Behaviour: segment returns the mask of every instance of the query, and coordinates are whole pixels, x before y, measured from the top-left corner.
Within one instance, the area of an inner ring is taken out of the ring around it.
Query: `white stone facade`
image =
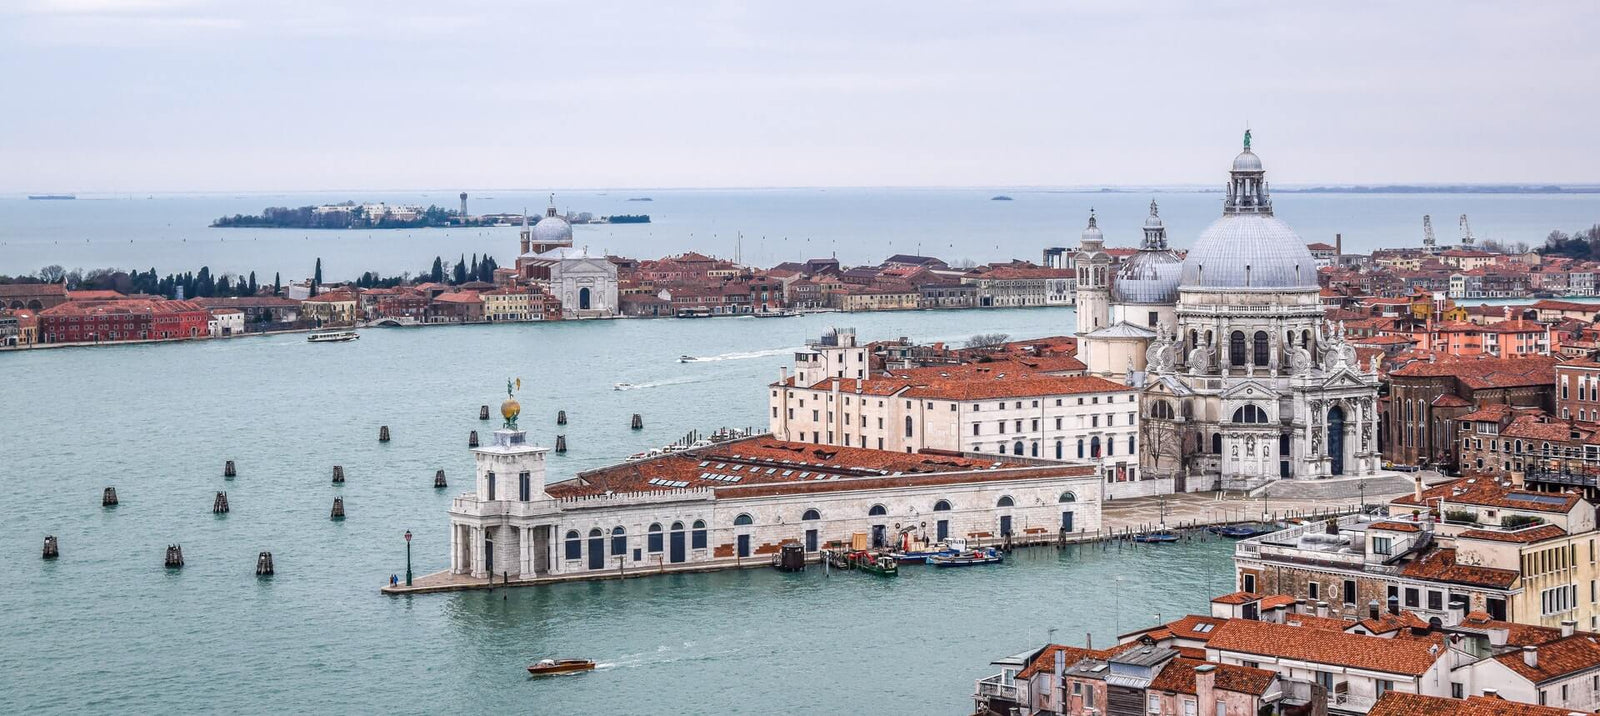
[[[915,480],[867,476],[859,489],[831,479],[824,486],[804,482],[754,485],[749,497],[737,489],[697,487],[552,499],[544,488],[544,449],[524,444],[521,431],[497,430],[490,446],[473,450],[478,462],[476,490],[453,499],[450,515],[452,526],[451,573],[520,580],[538,577],[591,574],[598,577],[644,570],[766,565],[783,541],[799,541],[813,558],[830,545],[845,546],[864,539],[870,546],[896,546],[902,533],[930,540],[955,537],[998,543],[1009,533],[1014,539],[1051,539],[1060,531],[1093,532],[1101,528],[1097,476],[1055,468],[1016,468],[921,475]],[[519,476],[525,473],[529,483],[525,493]],[[489,473],[496,475],[493,494],[489,487]]]

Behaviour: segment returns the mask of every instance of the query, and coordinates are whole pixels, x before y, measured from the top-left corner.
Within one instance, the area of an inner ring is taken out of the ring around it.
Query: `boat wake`
[[[779,348],[766,350],[728,353],[712,356],[685,356],[679,359],[680,362],[688,363],[711,362],[748,359],[784,355],[800,349],[794,348]]]
[[[618,383],[614,385],[614,390],[632,390],[705,382],[706,379],[702,378],[683,377],[635,384],[633,383]]]

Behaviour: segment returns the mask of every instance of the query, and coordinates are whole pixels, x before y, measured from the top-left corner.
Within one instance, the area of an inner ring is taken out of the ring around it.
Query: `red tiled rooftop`
[[[1210,664],[1214,676],[1214,687],[1222,690],[1259,696],[1265,693],[1277,676],[1275,672],[1257,668],[1213,663],[1180,656],[1167,663],[1147,687],[1152,691],[1162,691],[1195,695],[1196,691],[1196,668]]]
[[[1394,531],[1403,532],[1420,532],[1421,528],[1419,524],[1412,522],[1390,521],[1384,521],[1369,525],[1369,529]]]
[[[1521,652],[1511,652],[1494,657],[1497,661],[1535,684],[1539,684],[1593,670],[1600,669],[1600,643],[1593,634],[1580,633],[1537,646],[1537,666],[1527,666]]]
[[[1448,503],[1556,513],[1567,513],[1582,499],[1576,494],[1531,492],[1500,484],[1488,478],[1461,478],[1429,488],[1423,492],[1421,502],[1410,493],[1396,498],[1391,503],[1419,507],[1432,505],[1442,498]]]
[[[1367,716],[1570,716],[1571,710],[1488,697],[1476,696],[1460,699],[1423,695],[1389,690],[1367,711]]]
[[[1244,619],[1233,619],[1216,629],[1208,645],[1208,651],[1212,650],[1268,656],[1414,676],[1424,674],[1444,652],[1439,640],[1400,640],[1351,634],[1340,631],[1305,628]]]
[[[1476,529],[1466,530],[1459,534],[1458,538],[1517,543],[1533,543],[1566,536],[1567,532],[1558,526],[1546,524],[1534,527],[1511,531]]]
[[[1402,567],[1402,575],[1409,578],[1474,586],[1504,589],[1513,586],[1520,576],[1519,571],[1462,565],[1456,562],[1456,550],[1452,548],[1441,548],[1427,553]]]

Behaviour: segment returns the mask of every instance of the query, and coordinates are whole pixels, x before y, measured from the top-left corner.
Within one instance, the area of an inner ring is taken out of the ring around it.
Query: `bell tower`
[[[1103,247],[1103,234],[1097,225],[1097,220],[1092,209],[1086,227],[1082,235],[1079,250],[1074,259],[1077,269],[1076,309],[1077,313],[1077,334],[1083,335],[1109,325],[1109,316],[1111,259]]]

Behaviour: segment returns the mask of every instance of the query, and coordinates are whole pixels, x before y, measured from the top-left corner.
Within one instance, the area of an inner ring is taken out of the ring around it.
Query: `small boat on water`
[[[1244,539],[1271,533],[1276,529],[1266,525],[1257,525],[1245,524],[1243,525],[1220,525],[1207,528],[1211,533],[1224,537],[1235,539]]]
[[[635,387],[633,384],[624,382],[614,383],[613,389],[618,391],[631,389]]]
[[[307,336],[307,341],[312,343],[331,342],[344,342],[359,339],[359,334],[352,330],[330,330],[326,331],[316,331]]]
[[[889,553],[899,564],[927,564],[934,556],[956,556],[965,550],[965,540],[959,539],[952,539],[935,545],[930,548],[918,550],[907,549]]]
[[[681,355],[679,359],[679,363],[684,363],[693,362],[697,360],[696,356],[686,355]]]
[[[1165,544],[1178,542],[1180,538],[1177,534],[1164,530],[1135,535],[1132,540],[1137,543],[1158,544]]]
[[[880,576],[898,576],[898,565],[895,559],[888,555],[880,555],[874,558],[857,561],[857,570]]]
[[[800,315],[792,311],[782,310],[777,311],[761,311],[750,314],[758,318],[777,318],[794,317]]]
[[[586,659],[553,659],[545,658],[527,667],[529,673],[536,676],[578,672],[596,669],[596,662]]]
[[[957,567],[972,566],[1001,563],[1004,559],[1003,555],[992,547],[973,551],[963,552],[948,556],[942,555],[930,557],[927,561],[937,567]]]

